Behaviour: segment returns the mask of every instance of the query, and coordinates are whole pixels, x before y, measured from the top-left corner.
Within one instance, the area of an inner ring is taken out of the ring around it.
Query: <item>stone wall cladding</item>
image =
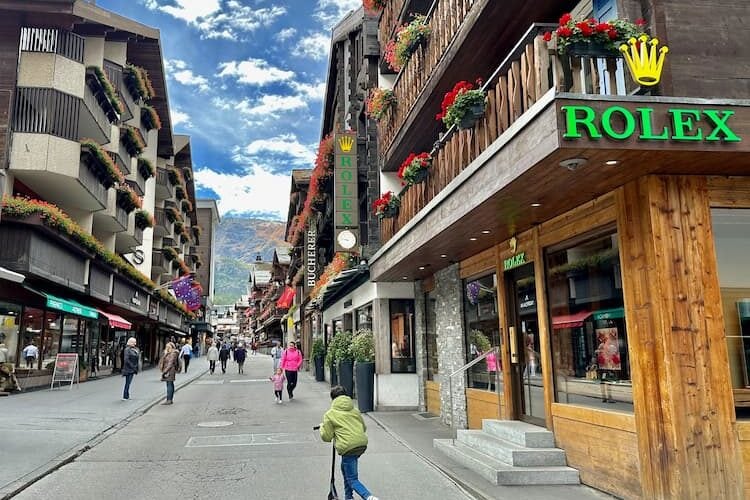
[[[438,359],[439,370],[441,375],[440,395],[441,399],[441,418],[444,423],[451,425],[451,417],[455,418],[455,424],[457,428],[465,428],[467,424],[465,388],[465,376],[456,376],[449,380],[449,375],[464,365],[466,360],[463,327],[462,289],[458,263],[435,273],[436,323]],[[451,384],[453,400],[451,402]]]
[[[422,289],[422,281],[416,281],[414,284],[415,322],[415,340],[416,362],[416,371],[418,378],[418,393],[419,411],[426,411],[425,384],[427,377],[426,321],[426,306],[425,295]]]

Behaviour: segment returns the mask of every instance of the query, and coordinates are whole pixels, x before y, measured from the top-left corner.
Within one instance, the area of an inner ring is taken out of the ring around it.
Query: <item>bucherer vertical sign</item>
[[[334,226],[335,248],[336,252],[357,252],[359,248],[359,213],[357,171],[357,147],[356,134],[351,132],[342,132],[334,134]]]
[[[304,291],[307,296],[316,284],[318,273],[317,264],[317,220],[314,216],[309,223],[309,226],[304,235],[304,264],[305,268]]]

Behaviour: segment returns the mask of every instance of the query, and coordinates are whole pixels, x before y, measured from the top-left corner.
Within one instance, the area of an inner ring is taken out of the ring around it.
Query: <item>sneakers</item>
[[[173,403],[173,401],[169,400],[162,402],[161,405],[172,405]]]
[[[366,500],[379,500],[378,498],[372,495],[368,496]]]
[[[277,404],[282,404],[282,400],[280,399],[278,399],[277,402]]]

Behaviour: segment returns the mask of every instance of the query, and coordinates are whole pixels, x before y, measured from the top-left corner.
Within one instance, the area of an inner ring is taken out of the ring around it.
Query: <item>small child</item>
[[[281,368],[277,368],[275,374],[269,378],[273,383],[275,398],[277,404],[282,404],[283,383],[284,384],[285,377]]]
[[[331,389],[330,396],[333,401],[331,407],[324,415],[320,430],[321,437],[324,441],[329,442],[335,439],[335,447],[342,460],[341,467],[344,480],[346,499],[353,499],[353,491],[357,492],[364,500],[379,500],[358,480],[358,459],[365,452],[368,442],[365,423],[358,409],[354,408],[352,400],[342,386],[335,386]]]

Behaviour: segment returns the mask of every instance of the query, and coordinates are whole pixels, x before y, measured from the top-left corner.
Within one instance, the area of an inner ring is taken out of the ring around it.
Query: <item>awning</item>
[[[96,309],[84,306],[73,300],[60,298],[45,292],[44,294],[47,298],[46,303],[46,307],[68,313],[92,319],[98,319],[99,313]]]
[[[109,326],[116,328],[124,329],[128,330],[132,329],[132,323],[118,315],[109,313],[99,310],[98,311],[99,313],[108,319]]]
[[[295,289],[289,286],[286,286],[281,296],[277,301],[276,305],[278,308],[287,309],[291,306],[294,300],[295,294]]]
[[[594,320],[603,320],[624,318],[624,308],[615,308],[611,309],[608,309],[596,311],[592,313]]]
[[[587,311],[583,311],[570,315],[564,315],[556,316],[552,318],[552,325],[553,329],[574,328],[582,326],[584,321],[591,313]]]

